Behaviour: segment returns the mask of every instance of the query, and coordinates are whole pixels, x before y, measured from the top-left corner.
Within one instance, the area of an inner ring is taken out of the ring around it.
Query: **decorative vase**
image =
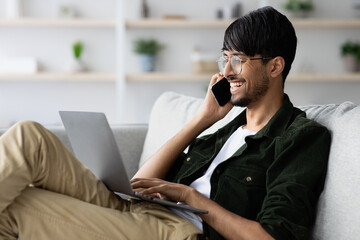
[[[86,69],[86,67],[83,61],[80,59],[78,59],[74,58],[70,60],[67,66],[67,72],[73,73],[85,71]]]
[[[353,54],[347,54],[343,56],[344,66],[346,71],[349,72],[357,72],[359,69],[359,64],[357,60]]]
[[[23,13],[22,0],[7,0],[6,3],[6,17],[10,19],[19,18],[23,16]]]
[[[306,10],[297,10],[295,11],[291,11],[290,15],[292,16],[290,17],[297,18],[305,18],[309,17],[310,13],[310,11]]]
[[[144,18],[149,18],[149,8],[146,0],[142,0],[141,3],[141,17]]]
[[[139,57],[142,71],[145,72],[150,72],[154,71],[155,67],[155,55],[151,54],[139,54]]]
[[[355,12],[355,16],[358,17],[360,17],[360,0],[353,0],[353,8]]]

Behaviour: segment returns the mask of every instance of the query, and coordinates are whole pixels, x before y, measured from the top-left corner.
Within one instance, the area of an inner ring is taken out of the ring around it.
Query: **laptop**
[[[135,192],[133,190],[117,146],[115,138],[104,113],[90,112],[60,111],[59,113],[70,141],[73,150],[76,157],[100,179],[101,179],[110,190],[123,197],[128,195],[129,197],[157,203],[165,206],[178,208],[196,213],[206,213],[208,211],[191,207],[185,204],[165,200]]]

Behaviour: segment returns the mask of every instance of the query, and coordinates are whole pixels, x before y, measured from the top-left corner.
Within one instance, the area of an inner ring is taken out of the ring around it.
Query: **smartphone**
[[[219,106],[223,106],[230,101],[231,97],[230,86],[230,84],[225,77],[223,79],[217,82],[213,85],[211,86],[211,90]]]

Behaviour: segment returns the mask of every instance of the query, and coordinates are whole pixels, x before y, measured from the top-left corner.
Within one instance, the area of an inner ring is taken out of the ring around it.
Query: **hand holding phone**
[[[225,77],[223,79],[217,82],[213,85],[211,86],[211,90],[219,106],[223,106],[230,101],[231,97],[230,86],[230,84]]]

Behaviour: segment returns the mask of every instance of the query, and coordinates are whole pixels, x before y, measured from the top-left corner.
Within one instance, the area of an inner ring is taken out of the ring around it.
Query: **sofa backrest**
[[[319,199],[316,222],[315,222],[311,238],[315,240],[326,239],[356,239],[360,234],[360,197],[360,175],[357,173],[360,169],[360,108],[355,104],[348,102],[337,105],[333,104],[325,105],[316,105],[299,107],[307,113],[308,118],[313,119],[324,125],[331,131],[332,139],[327,176],[324,189]],[[148,129],[140,162],[140,166],[152,155],[167,141],[174,135],[193,117],[200,107],[202,103],[202,99],[186,96],[172,92],[166,92],[158,98],[153,107],[150,118]],[[226,117],[205,131],[202,135],[213,132],[220,127],[224,125],[240,113],[244,109],[240,108],[233,108]]]
[[[355,104],[347,102],[337,105],[332,105],[309,106],[301,108],[306,111],[308,117],[317,121],[325,126],[331,131],[332,139],[328,165],[328,170],[324,189],[320,197],[318,204],[317,217],[314,226],[312,238],[316,240],[325,239],[358,239],[360,235],[360,177],[359,173],[360,169],[360,107]]]

